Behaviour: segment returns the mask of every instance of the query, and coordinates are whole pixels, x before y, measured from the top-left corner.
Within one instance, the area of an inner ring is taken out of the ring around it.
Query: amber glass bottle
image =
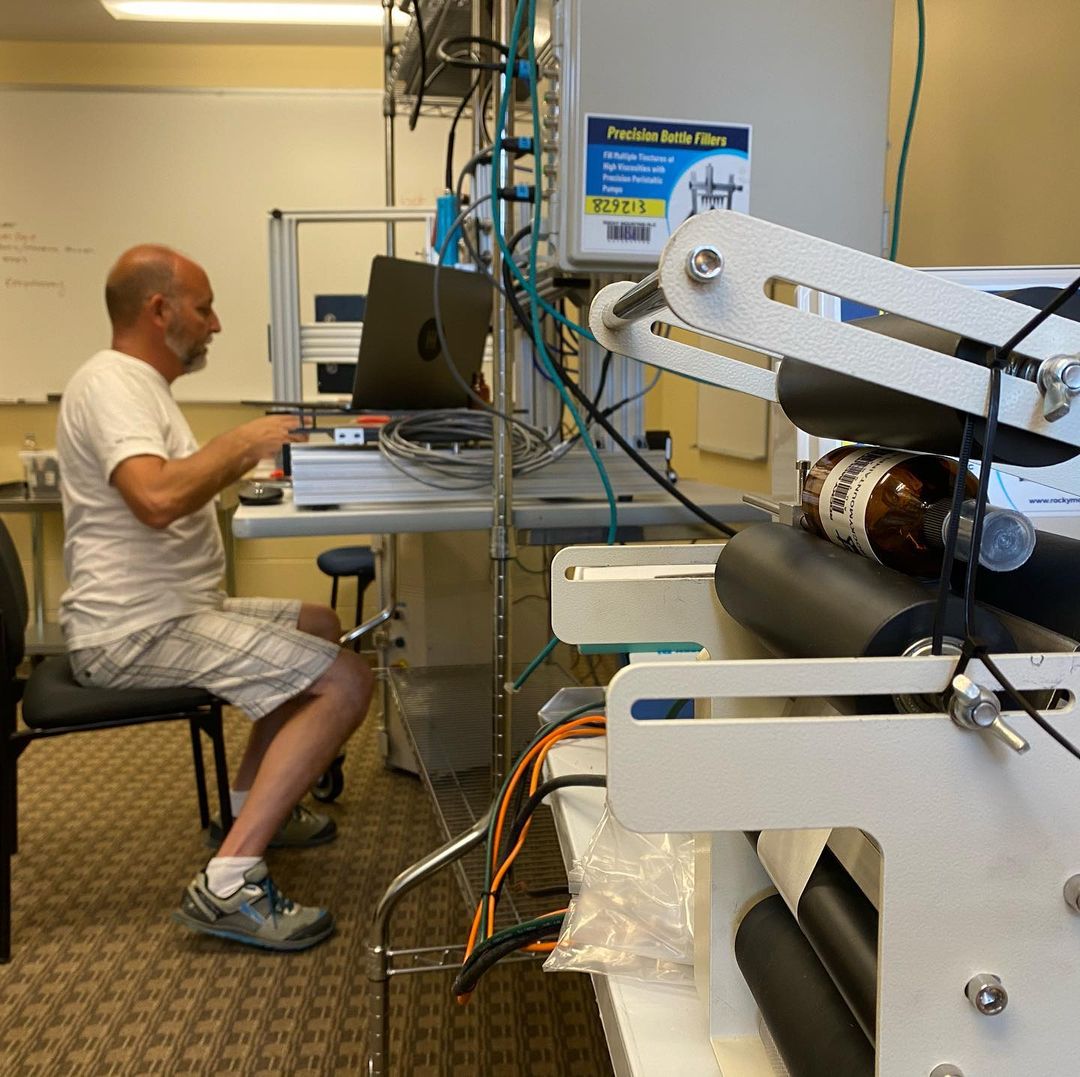
[[[829,451],[809,472],[802,493],[805,526],[813,532],[856,553],[911,575],[930,577],[939,574],[958,464],[946,457],[898,452],[883,448],[846,446]],[[985,512],[979,564],[997,571],[1009,571],[1024,563],[1034,549],[1035,533],[1030,521],[1019,512],[991,507]],[[956,554],[966,560],[970,547],[971,522],[979,483],[970,471],[965,478],[965,491]]]

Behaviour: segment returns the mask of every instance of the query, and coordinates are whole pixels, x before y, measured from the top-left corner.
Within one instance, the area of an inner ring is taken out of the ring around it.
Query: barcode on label
[[[885,450],[875,449],[858,456],[847,466],[841,475],[830,497],[829,506],[831,515],[842,515],[845,511],[847,499],[853,484],[860,474],[873,462],[885,455]]]
[[[651,242],[651,235],[654,223],[624,222],[610,222],[605,222],[607,241],[646,243]]]

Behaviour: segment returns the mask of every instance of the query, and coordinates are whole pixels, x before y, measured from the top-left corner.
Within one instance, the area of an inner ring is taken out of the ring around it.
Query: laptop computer
[[[449,370],[437,333],[434,309],[434,264],[379,256],[373,259],[351,405],[353,410],[402,411],[465,407],[469,395]],[[442,328],[453,365],[468,386],[481,366],[492,310],[492,287],[481,274],[443,267],[439,272],[439,293]]]

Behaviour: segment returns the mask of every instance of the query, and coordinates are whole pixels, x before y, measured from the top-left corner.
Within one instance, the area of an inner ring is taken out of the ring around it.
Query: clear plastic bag
[[[625,830],[606,809],[579,866],[581,890],[572,900],[557,946],[544,964],[544,971],[577,971],[625,976],[649,982],[693,984],[693,905],[694,843],[692,834],[641,834]]]

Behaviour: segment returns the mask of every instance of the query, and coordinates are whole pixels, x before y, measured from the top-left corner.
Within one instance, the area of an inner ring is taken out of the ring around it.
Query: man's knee
[[[342,634],[342,627],[336,612],[331,607],[310,603],[302,603],[297,625],[300,630],[335,643],[339,641]]]
[[[342,712],[350,715],[354,728],[360,724],[367,712],[374,685],[374,674],[366,660],[352,651],[343,650],[319,680],[315,688],[322,693],[333,694],[340,699]]]

